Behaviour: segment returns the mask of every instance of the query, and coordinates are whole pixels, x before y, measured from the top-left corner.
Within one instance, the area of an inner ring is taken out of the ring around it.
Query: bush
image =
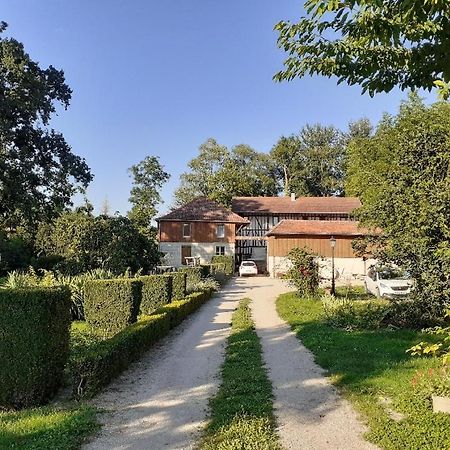
[[[131,362],[135,360],[155,342],[167,334],[170,328],[169,316],[164,314],[149,316],[144,316],[137,322],[109,339],[94,341],[87,346],[80,345],[72,351],[68,370],[74,396],[79,397],[85,396],[89,397],[93,395],[127,368]]]
[[[296,288],[299,296],[304,297],[315,296],[318,290],[320,278],[319,277],[319,265],[315,255],[309,252],[307,249],[293,248],[287,255],[291,265],[285,276]]]
[[[202,265],[200,266],[201,270],[201,274],[202,278],[206,278],[210,276],[211,272],[211,266],[209,265]]]
[[[170,302],[172,289],[172,278],[170,277],[158,275],[141,276],[139,279],[142,283],[142,297],[140,309],[141,314],[149,315],[150,314],[160,307]]]
[[[187,285],[187,293],[190,294],[196,292],[214,291],[218,291],[220,287],[220,283],[214,278],[212,277],[208,277],[203,279],[196,283]]]
[[[99,330],[106,336],[111,336],[121,331],[131,324],[136,322],[141,300],[142,288],[142,282],[135,279],[114,279],[112,280],[92,280],[87,282],[85,286],[85,312],[86,320],[90,326]]]
[[[187,278],[186,281],[188,286],[192,284],[196,284],[202,280],[202,268],[200,267],[182,267],[177,270],[180,272],[186,273]]]
[[[346,299],[336,299],[332,297],[324,297],[323,304],[324,313],[327,323],[337,328],[341,328],[349,330],[370,330],[377,329],[383,326],[383,322],[389,311],[389,305],[388,301],[380,300],[354,301]]]
[[[234,256],[218,255],[216,255],[212,257],[211,261],[212,269],[215,270],[223,271],[226,275],[230,275],[230,276],[234,274]]]
[[[155,314],[150,316],[141,316],[138,322],[128,327],[111,338],[104,340],[94,334],[85,331],[84,333],[73,331],[73,348],[68,369],[74,395],[78,397],[85,396],[92,396],[129,366],[131,362],[135,360],[155,342],[167,334],[170,329],[178,325],[190,314],[199,308],[211,295],[211,290],[204,293],[196,293],[189,296],[184,300],[178,301],[165,305],[157,310]]]
[[[175,300],[179,300],[183,299],[186,295],[187,277],[186,273],[182,272],[174,272],[163,275],[172,278],[172,284],[171,301]]]
[[[70,291],[65,288],[30,288],[26,289],[0,289],[0,407],[26,407],[43,403],[51,398],[56,392],[62,380],[64,366],[67,360],[69,347],[70,303]]]

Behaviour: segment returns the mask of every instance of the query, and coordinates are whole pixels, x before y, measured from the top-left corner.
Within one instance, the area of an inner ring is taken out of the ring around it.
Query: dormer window
[[[187,238],[191,237],[191,223],[184,223],[183,226],[183,238]]]
[[[216,237],[219,238],[224,238],[225,236],[225,225],[223,224],[218,224],[216,230]]]

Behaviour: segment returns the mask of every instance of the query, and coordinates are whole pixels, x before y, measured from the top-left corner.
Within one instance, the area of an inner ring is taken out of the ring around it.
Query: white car
[[[257,275],[258,273],[258,269],[256,263],[253,261],[244,261],[240,264],[239,269],[239,276],[253,275]]]
[[[410,294],[413,283],[408,273],[405,272],[397,268],[389,266],[371,266],[365,278],[365,284],[366,292],[373,294],[377,297],[381,297],[393,299],[406,297]]]

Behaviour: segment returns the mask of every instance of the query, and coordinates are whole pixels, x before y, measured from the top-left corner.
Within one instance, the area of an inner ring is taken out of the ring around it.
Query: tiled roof
[[[253,215],[259,213],[282,214],[317,213],[342,213],[347,214],[361,206],[360,200],[355,197],[301,197],[292,201],[290,197],[235,197],[232,201],[232,211],[242,215]]]
[[[198,197],[190,202],[155,220],[158,221],[193,221],[216,222],[243,224],[247,224],[248,221],[237,214],[217,203],[205,197]]]
[[[315,220],[282,220],[267,233],[267,236],[284,236],[307,235],[343,236],[360,236],[369,234],[369,229],[359,228],[359,222],[355,221],[349,221],[345,220],[339,221]]]

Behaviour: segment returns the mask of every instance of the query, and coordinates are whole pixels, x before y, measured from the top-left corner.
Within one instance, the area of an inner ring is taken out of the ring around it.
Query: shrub
[[[290,268],[287,272],[285,276],[295,287],[299,295],[307,297],[316,295],[318,290],[320,278],[319,277],[319,265],[315,255],[309,252],[307,249],[293,248],[288,254],[288,258],[291,264]]]
[[[200,266],[201,270],[201,274],[202,278],[207,278],[211,273],[211,266],[206,264]]]
[[[177,270],[180,272],[186,273],[187,278],[186,281],[188,286],[192,284],[196,284],[202,280],[202,271],[201,267],[182,267]]]
[[[366,330],[377,329],[381,327],[385,318],[389,311],[389,303],[384,300],[353,301],[348,299],[337,299],[330,296],[323,299],[323,308],[326,321],[331,325],[337,328],[341,328],[349,330]]]
[[[213,269],[218,269],[216,270],[222,271],[227,275],[233,275],[234,273],[234,257],[232,256],[220,255],[216,255],[212,257],[211,262]]]
[[[187,285],[187,293],[190,294],[196,292],[215,291],[219,290],[220,286],[220,284],[216,279],[211,277],[208,277],[203,279],[196,283]]]
[[[64,366],[67,360],[69,347],[70,303],[70,292],[65,288],[30,288],[26,289],[0,289],[0,407],[25,407],[40,404],[51,398],[56,392],[62,380]]]
[[[186,288],[187,282],[186,284],[187,277],[186,273],[182,272],[174,272],[163,275],[172,278],[172,284],[171,301],[183,299],[186,295]]]
[[[104,340],[93,341],[87,346],[80,345],[75,347],[71,355],[68,370],[73,392],[76,397],[92,396],[127,368],[131,362],[135,360],[155,342],[167,334],[170,328],[169,316],[164,314],[149,316],[142,316],[138,322],[128,327],[111,338]]]
[[[170,302],[172,289],[172,278],[170,277],[158,275],[141,276],[139,279],[142,283],[142,297],[140,309],[141,314],[149,315],[150,314],[160,307]]]
[[[85,310],[86,320],[90,326],[100,330],[107,336],[111,336],[127,327],[129,325],[136,322],[141,300],[142,286],[142,282],[135,279],[114,279],[112,280],[92,280],[87,282],[85,286]]]

